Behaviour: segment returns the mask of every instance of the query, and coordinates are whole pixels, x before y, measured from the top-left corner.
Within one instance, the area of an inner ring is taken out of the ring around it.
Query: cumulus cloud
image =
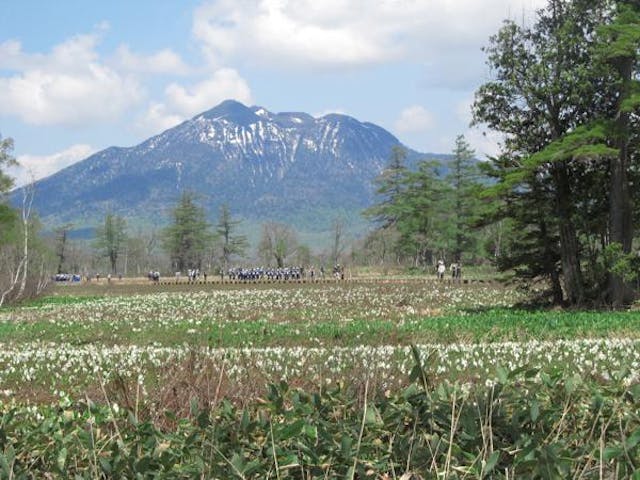
[[[245,103],[251,103],[251,92],[247,83],[236,70],[229,68],[224,68],[216,71],[208,78],[194,85],[187,87],[174,83],[168,86],[165,91],[168,104],[178,112],[187,115],[192,115],[212,107],[229,97]]]
[[[421,106],[417,105],[413,105],[403,109],[395,123],[395,130],[401,133],[420,133],[432,129],[435,123],[433,116],[428,110]]]
[[[203,51],[214,65],[232,58],[248,61],[299,67],[300,65],[324,68],[355,67],[411,58],[418,58],[435,68],[454,51],[471,51],[475,56],[479,48],[496,29],[505,17],[520,17],[546,4],[546,0],[387,0],[373,1],[367,0],[242,0],[214,0],[201,5],[194,13],[193,34],[203,45]]]
[[[70,147],[60,152],[49,155],[34,155],[24,154],[17,157],[19,163],[19,167],[12,167],[9,171],[10,175],[14,177],[16,181],[16,186],[21,186],[33,180],[38,180],[48,176],[66,167],[86,158],[95,152],[95,149],[89,145],[83,144],[78,144]]]
[[[116,51],[115,56],[115,63],[120,70],[141,73],[150,73],[155,74],[160,73],[164,73],[176,75],[183,75],[189,73],[189,68],[183,61],[181,57],[170,49],[164,49],[149,55],[143,55],[132,52],[128,45],[120,45]]]
[[[3,93],[3,100],[0,104],[0,114],[13,115],[32,125],[80,125],[90,121],[112,121],[131,106],[141,101],[144,96],[143,88],[134,77],[122,74],[101,62],[96,51],[99,34],[76,36],[56,46],[47,54],[30,54],[23,52],[20,42],[10,41],[0,44],[0,68],[14,71],[7,76],[0,76],[0,89]]]
[[[138,123],[139,128],[148,133],[154,133],[171,127],[190,117],[215,106],[226,99],[234,99],[247,104],[252,102],[251,91],[246,81],[236,70],[229,68],[222,68],[215,71],[206,79],[192,85],[186,86],[176,83],[171,83],[165,90],[165,97],[164,102],[155,102],[150,105],[145,115]]]
[[[186,117],[182,115],[177,114],[170,111],[165,104],[157,102],[152,102],[147,109],[144,115],[136,123],[137,129],[145,134],[156,134],[173,127],[184,121]]]
[[[465,137],[468,142],[475,151],[477,159],[483,159],[496,156],[500,153],[500,146],[503,140],[503,137],[500,133],[477,127],[476,128],[472,128],[465,132]]]

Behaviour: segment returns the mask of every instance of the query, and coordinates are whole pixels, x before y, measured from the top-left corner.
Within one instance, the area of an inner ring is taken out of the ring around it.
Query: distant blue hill
[[[125,216],[131,224],[160,226],[168,222],[169,214],[183,190],[195,191],[213,222],[218,214],[218,207],[226,202],[235,216],[244,219],[245,229],[257,231],[262,221],[271,220],[288,223],[318,245],[336,217],[346,219],[354,235],[367,227],[359,213],[375,201],[373,180],[387,165],[392,147],[400,143],[397,138],[381,127],[344,115],[332,114],[317,118],[305,113],[272,113],[261,107],[248,107],[236,101],[229,100],[133,147],[127,148],[109,147],[38,182],[34,207],[48,228],[71,221],[79,231],[96,225],[108,210]],[[409,150],[410,164],[422,158],[449,159],[450,155],[422,154]],[[21,198],[18,190],[12,193],[14,199]]]

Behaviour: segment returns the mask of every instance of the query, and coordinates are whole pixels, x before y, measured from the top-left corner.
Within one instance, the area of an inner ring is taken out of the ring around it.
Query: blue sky
[[[24,167],[12,172],[20,183],[30,176],[40,178],[111,145],[131,146],[229,98],[275,111],[304,111],[317,116],[337,111],[387,128],[409,147],[425,152],[449,152],[457,135],[463,133],[480,155],[496,153],[497,136],[469,127],[469,108],[475,89],[490,77],[481,49],[505,18],[526,19],[546,0],[148,0],[97,2],[82,0],[5,0],[0,19],[0,135],[15,139],[15,155]]]

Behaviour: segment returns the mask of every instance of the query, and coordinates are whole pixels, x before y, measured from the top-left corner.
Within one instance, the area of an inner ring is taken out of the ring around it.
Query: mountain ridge
[[[343,114],[329,114],[316,118],[304,112],[272,112],[260,106],[246,106],[234,100],[226,101],[132,147],[108,147],[38,182],[34,207],[48,228],[70,222],[78,225],[96,225],[108,210],[142,224],[163,224],[182,190],[191,190],[199,195],[212,220],[216,218],[221,203],[229,204],[234,215],[253,223],[268,220],[285,222],[302,232],[323,232],[330,228],[332,220],[339,217],[348,219],[355,231],[366,225],[359,213],[374,201],[373,180],[387,164],[392,147],[401,144],[397,138],[381,127]],[[445,159],[448,155],[422,154],[409,149],[409,163],[425,157]],[[19,198],[19,189],[13,192],[13,199]]]

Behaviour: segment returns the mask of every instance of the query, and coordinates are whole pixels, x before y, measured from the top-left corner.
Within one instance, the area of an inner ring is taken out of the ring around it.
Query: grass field
[[[0,310],[0,478],[168,478],[309,479],[544,478],[637,478],[640,465],[640,312],[532,311],[514,306],[527,299],[522,292],[498,283],[449,284],[412,277],[397,277],[383,281],[271,284],[183,284],[153,285],[143,282],[57,286],[49,296],[29,304]]]
[[[579,373],[590,372],[606,377],[625,368],[640,372],[640,312],[588,312],[528,311],[512,307],[524,298],[515,290],[491,283],[460,285],[427,281],[423,282],[233,285],[173,285],[158,287],[145,284],[58,286],[51,296],[28,305],[0,312],[0,367],[1,393],[8,398],[45,401],[62,391],[77,397],[88,390],[96,393],[116,379],[152,391],[162,391],[177,378],[191,378],[191,383],[222,377],[223,393],[234,398],[261,395],[268,384],[283,379],[308,388],[344,382],[356,385],[368,380],[381,389],[404,384],[413,365],[409,345],[416,344],[424,357],[431,354],[429,366],[435,378],[486,383],[494,382],[501,368],[509,370],[527,365],[548,369],[561,368]]]

